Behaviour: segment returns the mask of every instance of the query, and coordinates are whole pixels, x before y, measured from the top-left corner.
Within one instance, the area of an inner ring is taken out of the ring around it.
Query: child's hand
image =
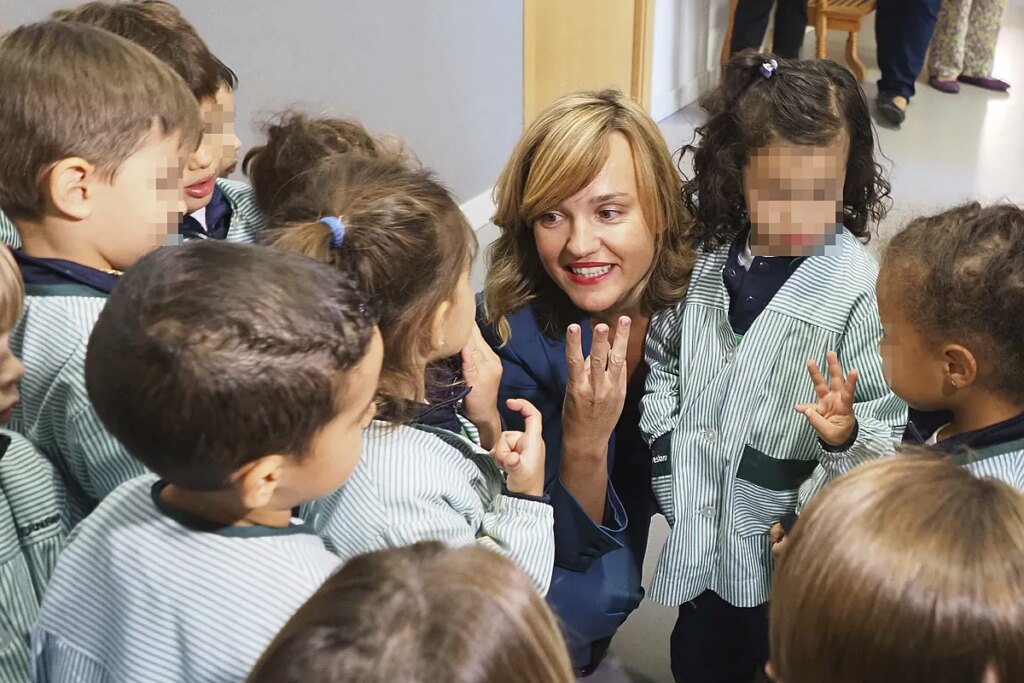
[[[780,557],[788,540],[788,537],[781,523],[782,522],[775,524],[770,531],[770,536],[772,543],[772,552],[774,557],[776,558]]]
[[[469,342],[461,351],[463,375],[466,383],[472,390],[465,398],[463,406],[465,415],[478,429],[482,446],[487,450],[494,447],[501,432],[501,420],[498,408],[498,392],[503,370],[502,364],[500,359],[482,337],[478,326],[474,325]]]
[[[510,431],[502,432],[492,450],[492,455],[501,469],[507,473],[507,487],[510,492],[542,497],[544,486],[546,447],[542,437],[542,420],[540,412],[528,401],[521,399],[508,399],[507,404],[510,409],[520,413],[525,420],[525,432]]]
[[[798,404],[794,410],[803,414],[818,433],[824,442],[833,447],[837,447],[847,443],[856,426],[856,420],[853,407],[858,371],[853,368],[845,380],[836,352],[829,351],[827,355],[830,379],[827,384],[816,363],[812,360],[808,361],[807,367],[818,398],[817,403]]]

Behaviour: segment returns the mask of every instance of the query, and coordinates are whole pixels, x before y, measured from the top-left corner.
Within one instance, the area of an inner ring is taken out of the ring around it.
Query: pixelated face
[[[19,395],[18,384],[24,375],[25,369],[20,360],[12,353],[9,342],[9,331],[4,331],[0,336],[0,424],[5,424],[11,420],[13,408],[19,401]]]
[[[222,84],[215,96],[212,110],[208,112],[204,109],[204,120],[209,128],[214,151],[219,158],[218,167],[220,177],[226,177],[235,171],[238,159],[238,152],[241,146],[241,140],[236,136],[235,121],[235,109],[233,92],[229,86]]]
[[[383,357],[383,345],[379,331],[375,330],[366,354],[357,365],[345,373],[336,402],[343,407],[314,437],[308,453],[297,462],[286,484],[291,504],[298,504],[319,498],[334,491],[347,481],[362,456],[362,434],[376,413],[375,399]]]
[[[168,236],[176,234],[181,212],[185,209],[182,193],[182,173],[188,153],[183,149],[178,135],[163,136],[154,132],[149,141],[123,163],[110,183],[98,183],[92,188],[93,211],[99,231],[96,248],[111,267],[118,270],[125,270],[149,252],[168,243]]]
[[[946,376],[944,359],[939,351],[928,344],[922,336],[907,320],[903,306],[905,294],[897,279],[883,273],[878,280],[876,290],[883,331],[880,347],[885,378],[894,393],[915,409],[927,411],[942,410],[948,407],[944,402],[944,391],[946,387]]]
[[[237,151],[240,143],[234,133],[234,107],[233,96],[230,90],[222,86],[215,96],[203,99],[199,104],[204,126],[204,132],[199,146],[189,158],[184,177],[185,199],[188,213],[192,213],[208,205],[212,198],[215,182],[225,167],[233,165],[237,159]]]
[[[743,171],[744,196],[752,227],[751,250],[761,255],[784,256],[806,256],[821,253],[826,244],[833,242],[842,219],[843,192],[848,151],[848,138],[844,133],[832,145],[820,147],[779,143],[754,150]]]
[[[617,131],[610,136],[608,157],[603,167],[589,185],[574,196],[541,213],[534,221],[534,235],[540,259],[548,274],[578,308],[591,314],[616,313],[629,306],[631,297],[652,266],[655,254],[656,233],[648,224],[639,201],[632,149],[626,137]]]
[[[468,266],[460,276],[454,296],[450,302],[446,318],[443,322],[442,335],[444,343],[431,360],[438,360],[456,355],[469,341],[475,321],[475,295],[470,280],[470,270]]]

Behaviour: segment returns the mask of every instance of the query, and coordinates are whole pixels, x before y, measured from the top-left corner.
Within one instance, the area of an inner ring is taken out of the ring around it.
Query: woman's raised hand
[[[562,414],[563,432],[565,438],[578,446],[588,445],[594,448],[572,449],[581,452],[593,452],[596,456],[606,453],[607,444],[622,412],[627,386],[626,356],[631,322],[629,317],[619,317],[613,339],[609,340],[610,330],[603,322],[595,327],[590,356],[583,358],[581,326],[574,324],[567,328],[566,356],[568,371],[568,379]]]

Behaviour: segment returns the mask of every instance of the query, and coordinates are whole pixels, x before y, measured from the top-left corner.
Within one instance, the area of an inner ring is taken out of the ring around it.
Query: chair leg
[[[816,59],[825,59],[827,55],[826,41],[828,28],[827,19],[823,12],[819,11],[815,27],[816,39]]]
[[[858,32],[849,32],[846,46],[846,60],[851,70],[859,82],[865,81],[866,76],[866,68],[863,62],[859,58],[857,49],[858,41]]]
[[[729,10],[729,18],[721,52],[721,63],[723,66],[728,62],[731,51],[731,39],[734,27],[734,19],[738,0],[731,0]]]

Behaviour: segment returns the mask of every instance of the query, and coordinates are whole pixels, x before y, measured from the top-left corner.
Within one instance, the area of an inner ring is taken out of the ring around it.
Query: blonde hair
[[[15,327],[23,312],[25,291],[22,277],[19,269],[9,248],[0,247],[0,334],[9,332]]]
[[[999,480],[977,478],[937,454],[919,449],[864,465],[834,482],[812,501],[793,531],[777,567],[770,619],[772,666],[781,683],[841,683],[865,681],[898,681],[902,683],[980,683],[989,672],[1003,683],[1024,680],[1024,495]]]
[[[639,105],[614,90],[568,94],[555,101],[531,124],[517,144],[496,185],[497,210],[492,220],[502,232],[489,251],[490,264],[484,291],[485,321],[497,327],[500,337],[506,342],[511,334],[504,317],[533,302],[545,333],[561,337],[570,322],[574,322],[575,310],[570,301],[545,271],[538,255],[532,226],[538,215],[584,189],[600,171],[607,159],[610,136],[617,131],[626,137],[633,152],[639,202],[646,220],[656,233],[655,257],[649,273],[638,285],[636,294],[644,313],[649,314],[681,299],[686,291],[695,255],[691,241],[692,220],[681,199],[682,181],[657,125]]]
[[[574,679],[566,648],[551,611],[524,573],[510,561],[494,551],[474,546],[447,550],[438,542],[429,542],[367,554],[350,561],[298,610],[267,649],[249,677],[249,683],[436,683],[573,683]]]

